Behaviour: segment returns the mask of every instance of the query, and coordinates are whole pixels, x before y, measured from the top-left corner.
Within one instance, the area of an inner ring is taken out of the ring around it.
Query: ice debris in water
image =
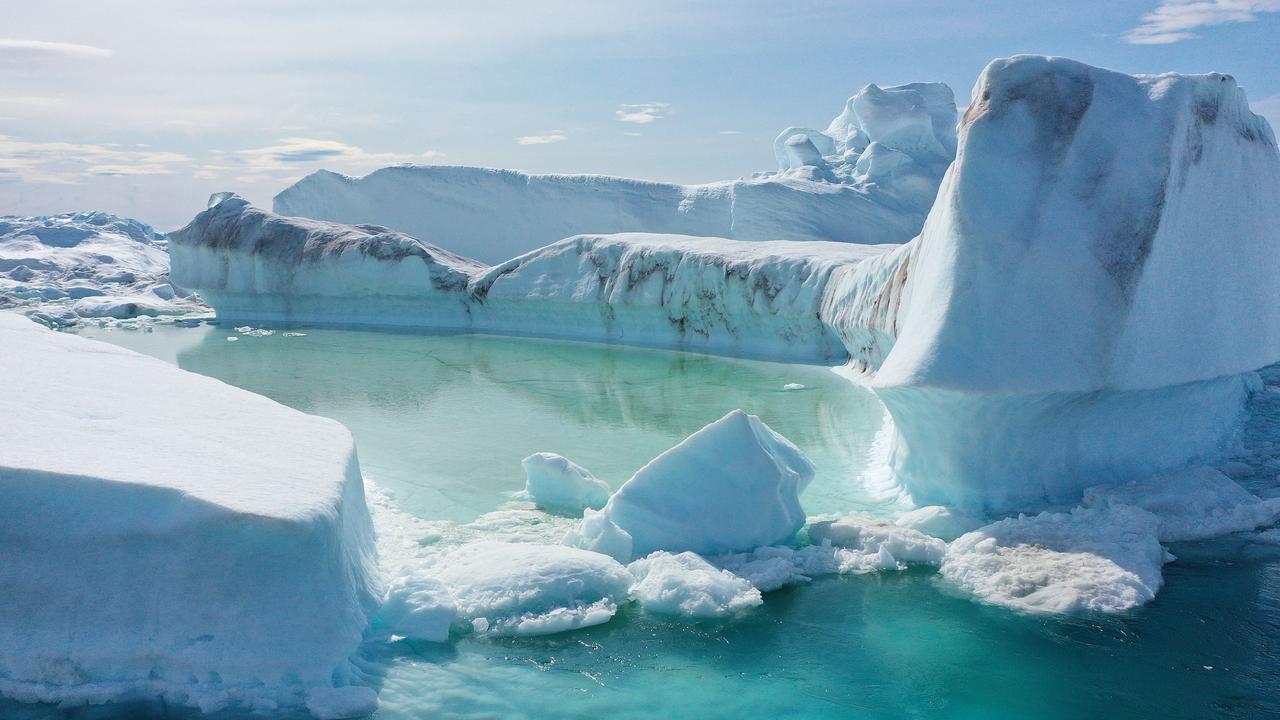
[[[566,539],[571,543],[627,561],[659,550],[696,552],[704,556],[736,552],[787,542],[806,522],[798,496],[814,475],[814,466],[801,451],[755,416],[737,409],[705,427],[651,461],[622,486],[599,513],[587,513],[580,527]]]
[[[806,386],[800,383],[788,383],[783,386],[783,390],[797,390],[804,389]]]
[[[1159,519],[1158,538],[1162,543],[1202,539],[1230,533],[1251,530],[1274,522],[1280,514],[1280,499],[1263,500],[1249,492],[1218,470],[1201,465],[1183,471],[1123,485],[1097,486],[1085,491],[1084,502],[1086,506],[1103,508],[1124,505],[1138,507],[1151,513]]]
[[[978,516],[965,513],[949,506],[932,505],[918,508],[900,515],[895,521],[900,526],[913,529],[948,542],[985,524],[984,520]]]
[[[593,476],[588,470],[555,453],[539,452],[522,459],[522,466],[526,475],[526,484],[523,495],[534,502],[539,508],[580,512],[587,508],[600,508],[608,501],[611,490],[607,484]]]
[[[1088,611],[1118,612],[1137,607],[1153,599],[1163,582],[1161,566],[1170,557],[1156,539],[1161,520],[1145,510],[1126,505],[1107,508],[1077,508],[1068,513],[1045,512],[1038,515],[1007,518],[960,537],[948,546],[940,571],[946,579],[986,602],[1023,611],[1065,613]]]
[[[435,576],[450,588],[457,606],[458,616],[491,635],[534,635],[558,632],[604,623],[613,617],[619,604],[625,602],[633,579],[625,567],[605,555],[560,545],[482,541],[463,546],[444,557]]]
[[[390,634],[434,642],[447,642],[452,624],[457,614],[457,609],[447,586],[436,578],[419,575],[402,575],[392,579],[388,584],[383,604],[376,616],[380,625]]]
[[[746,580],[730,572],[716,567],[700,556],[689,551],[676,554],[660,551],[631,563],[627,569],[637,578],[630,591],[630,596],[650,612],[699,618],[721,618],[728,617],[763,603],[760,591]]]

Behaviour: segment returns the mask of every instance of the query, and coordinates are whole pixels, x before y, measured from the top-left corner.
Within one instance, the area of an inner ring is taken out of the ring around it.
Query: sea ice
[[[611,490],[607,484],[596,478],[586,469],[555,453],[541,452],[525,457],[521,463],[526,475],[525,495],[542,509],[582,512],[584,508],[601,508],[608,500]]]
[[[857,550],[863,554],[876,557],[878,565],[887,568],[915,564],[937,566],[941,564],[946,546],[944,541],[908,527],[903,527],[892,522],[856,516],[845,516],[837,519],[820,521],[810,524],[809,539],[815,544],[829,543],[835,546]]]
[[[788,541],[806,522],[798,496],[814,475],[813,465],[801,451],[754,416],[737,409],[691,435],[641,468],[613,495],[602,511],[588,516],[575,539],[581,547],[617,552],[619,531],[630,538],[629,558],[646,556],[658,550],[695,552],[704,556],[743,551]]]
[[[1273,522],[1280,516],[1280,497],[1263,501],[1217,470],[1202,465],[1185,470],[1116,486],[1097,486],[1084,491],[1085,506],[1103,508],[1131,506],[1148,511],[1159,519],[1159,539],[1163,542],[1170,542],[1203,539],[1235,532],[1248,531]]]

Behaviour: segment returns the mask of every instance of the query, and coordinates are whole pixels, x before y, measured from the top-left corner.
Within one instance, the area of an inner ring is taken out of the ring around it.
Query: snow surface
[[[526,486],[522,494],[544,509],[580,512],[587,508],[599,508],[605,505],[611,493],[611,489],[607,484],[593,476],[589,471],[564,457],[554,453],[540,452],[522,459],[522,466],[526,475]]]
[[[0,216],[0,309],[12,309],[52,326],[71,325],[87,319],[172,315],[205,312],[209,309],[190,292],[169,282],[165,237],[143,223],[100,211],[33,217]]]
[[[347,223],[378,223],[492,264],[576,234],[637,232],[722,237],[743,240],[823,240],[869,244],[902,243],[917,234],[955,150],[956,108],[951,90],[946,85],[922,83],[882,89],[870,84],[853,97],[825,133],[810,129],[787,128],[774,144],[780,172],[702,185],[681,185],[593,175],[531,175],[515,171],[453,166],[394,166],[355,179],[325,170],[315,172],[275,196],[275,213]]]
[[[624,561],[662,550],[675,552],[690,551],[703,555],[749,551],[759,547],[787,542],[806,522],[798,496],[814,475],[813,465],[801,451],[754,416],[737,409],[701,429],[651,461],[618,489],[601,512],[589,514],[572,540],[578,546],[603,552]]]
[[[291,410],[268,399],[108,344],[54,332],[12,313],[0,313],[0,375],[14,379],[0,398],[0,585],[0,694],[17,699],[79,705],[140,696],[204,710],[300,707],[318,690],[326,703],[359,690],[328,691],[352,678],[347,656],[357,648],[380,591],[374,560],[373,534],[351,435],[339,423]]]

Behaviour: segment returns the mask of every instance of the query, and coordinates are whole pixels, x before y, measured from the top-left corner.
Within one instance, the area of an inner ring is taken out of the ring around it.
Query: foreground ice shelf
[[[347,659],[359,643],[380,591],[374,560],[372,529],[351,434],[337,422],[300,413],[262,397],[108,344],[54,332],[12,313],[0,313],[0,374],[13,379],[0,400],[0,588],[0,694],[23,700],[79,704],[145,698],[210,711],[227,708],[266,710],[308,704],[319,711],[373,695],[367,689],[333,688],[352,674]]]

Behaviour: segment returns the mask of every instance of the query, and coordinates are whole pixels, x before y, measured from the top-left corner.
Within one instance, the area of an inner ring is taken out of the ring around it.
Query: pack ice
[[[0,400],[0,588],[0,694],[21,700],[79,705],[133,698],[212,710],[269,710],[306,705],[323,716],[345,707],[370,712],[373,693],[345,684],[353,677],[347,657],[357,648],[378,596],[372,530],[352,438],[342,426],[123,349],[46,329],[16,314],[0,312],[0,375],[14,379]]]
[[[139,316],[177,315],[208,310],[198,297],[171,282],[168,277],[169,264],[165,237],[143,223],[102,212],[85,212],[46,216],[26,217],[0,216],[0,309],[14,309],[49,325],[60,326],[91,318],[129,318]]]
[[[784,130],[773,144],[779,170],[737,180],[697,185],[681,185],[593,175],[531,175],[516,171],[454,166],[394,166],[356,179],[321,169],[275,196],[274,211],[279,214],[354,224],[372,223],[393,228],[487,263],[496,263],[575,234],[635,232],[723,237],[744,240],[824,240],[867,244],[902,243],[918,233],[944,172],[955,153],[956,106],[951,89],[941,83],[918,83],[884,89],[870,84],[854,96],[824,131],[795,127]]]

